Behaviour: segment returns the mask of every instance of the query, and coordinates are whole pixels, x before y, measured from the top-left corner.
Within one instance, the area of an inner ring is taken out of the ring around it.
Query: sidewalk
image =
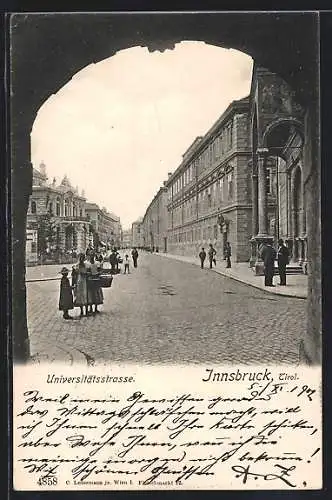
[[[26,268],[26,277],[25,281],[28,282],[43,281],[56,280],[60,280],[61,276],[60,271],[64,266],[60,264],[50,265],[41,265],[29,267]],[[67,265],[68,269],[72,267]]]
[[[287,297],[292,297],[302,299],[307,299],[307,294],[308,278],[305,274],[287,275],[287,287],[279,286],[279,276],[274,276],[274,284],[277,285],[273,288],[264,286],[264,276],[255,276],[252,270],[248,267],[248,263],[234,263],[230,269],[225,268],[225,260],[219,261],[217,259],[217,265],[210,271],[212,271],[245,284],[262,290],[266,292]],[[165,258],[173,259],[195,265],[200,266],[200,262],[198,258],[165,253],[156,253],[153,255],[158,255]],[[209,263],[205,260],[205,269],[209,269]]]
[[[66,365],[83,364],[88,366],[88,361],[83,353],[82,353],[73,347],[61,341],[61,346],[54,341],[50,342],[44,339],[40,339],[33,336],[30,340],[30,354],[31,352],[30,363],[32,364],[55,363],[60,363]]]

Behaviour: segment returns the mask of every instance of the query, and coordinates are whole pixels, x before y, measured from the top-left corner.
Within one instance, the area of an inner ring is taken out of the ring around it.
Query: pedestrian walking
[[[206,253],[204,247],[200,250],[199,256],[201,263],[201,267],[203,270],[204,266],[204,262],[206,258]]]
[[[231,268],[231,246],[229,242],[226,242],[225,247],[224,253],[226,261],[226,268]]]
[[[213,265],[212,267],[213,262],[216,267],[216,261],[215,257],[216,253],[217,253],[212,244],[209,244],[209,248],[208,253],[210,269],[212,269]]]
[[[278,268],[280,280],[280,285],[282,286],[286,286],[286,267],[288,263],[289,265],[289,251],[287,247],[284,243],[283,239],[279,239],[278,242],[279,245],[277,254]]]
[[[74,307],[80,307],[81,313],[81,317],[84,316],[84,307],[86,316],[88,307],[87,293],[87,266],[85,260],[85,254],[81,253],[79,256],[79,261],[75,268],[75,272],[72,276],[72,284],[74,287]]]
[[[111,253],[109,259],[111,267],[111,272],[112,274],[116,274],[118,267],[118,255],[116,250],[114,248]]]
[[[271,243],[267,242],[263,247],[261,251],[261,257],[264,263],[265,286],[274,287],[273,283],[274,269],[274,265],[276,257],[276,252]]]
[[[134,268],[137,268],[138,252],[136,247],[134,247],[132,251],[132,256]]]
[[[60,284],[59,310],[63,311],[63,318],[67,320],[74,319],[69,315],[68,311],[74,309],[73,298],[72,287],[68,278],[69,270],[64,266],[60,272],[62,276]]]
[[[90,256],[90,261],[87,265],[87,293],[88,313],[89,315],[99,313],[98,306],[103,304],[103,293],[102,289],[100,285],[99,277],[101,272],[101,265],[99,261],[95,259],[95,255],[92,253]],[[92,309],[94,305],[94,310]]]
[[[124,273],[125,275],[127,271],[128,275],[130,273],[129,266],[129,257],[127,253],[124,258]]]

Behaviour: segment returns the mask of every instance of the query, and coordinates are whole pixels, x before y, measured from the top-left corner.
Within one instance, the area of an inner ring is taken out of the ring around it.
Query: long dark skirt
[[[68,279],[68,284],[65,283],[61,283],[60,290],[59,306],[59,310],[63,311],[67,311],[73,309],[73,297],[72,290],[69,283]]]
[[[87,280],[87,297],[88,305],[99,305],[103,304],[103,295],[102,288],[97,284],[99,283],[93,280]]]

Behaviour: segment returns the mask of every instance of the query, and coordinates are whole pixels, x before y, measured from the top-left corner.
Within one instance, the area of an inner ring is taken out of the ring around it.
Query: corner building
[[[184,255],[197,255],[201,247],[207,247],[211,242],[216,249],[218,260],[223,258],[225,242],[231,243],[233,260],[237,262],[250,261],[250,247],[248,243],[252,234],[251,175],[250,160],[251,156],[249,140],[249,97],[240,100],[232,102],[204,137],[197,137],[185,153],[181,164],[174,173],[170,174],[167,182],[168,194],[167,206],[168,210],[168,252]]]

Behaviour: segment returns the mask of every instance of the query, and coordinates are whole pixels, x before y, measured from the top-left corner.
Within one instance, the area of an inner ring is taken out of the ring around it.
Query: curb
[[[25,280],[26,283],[37,282],[50,281],[59,280],[62,278],[58,277],[52,277],[48,278],[43,278],[29,279]]]
[[[305,300],[307,299],[307,296],[300,295],[296,294],[282,293],[278,291],[272,290],[268,290],[264,287],[258,284],[253,283],[236,276],[230,274],[218,269],[214,268],[209,270],[228,278],[233,279],[233,280],[260,290],[266,293],[283,297],[300,299]],[[173,259],[179,261],[196,266],[199,266],[199,264],[195,262],[190,262],[177,257],[172,254],[172,258],[167,255],[158,253],[159,256],[166,258]]]

